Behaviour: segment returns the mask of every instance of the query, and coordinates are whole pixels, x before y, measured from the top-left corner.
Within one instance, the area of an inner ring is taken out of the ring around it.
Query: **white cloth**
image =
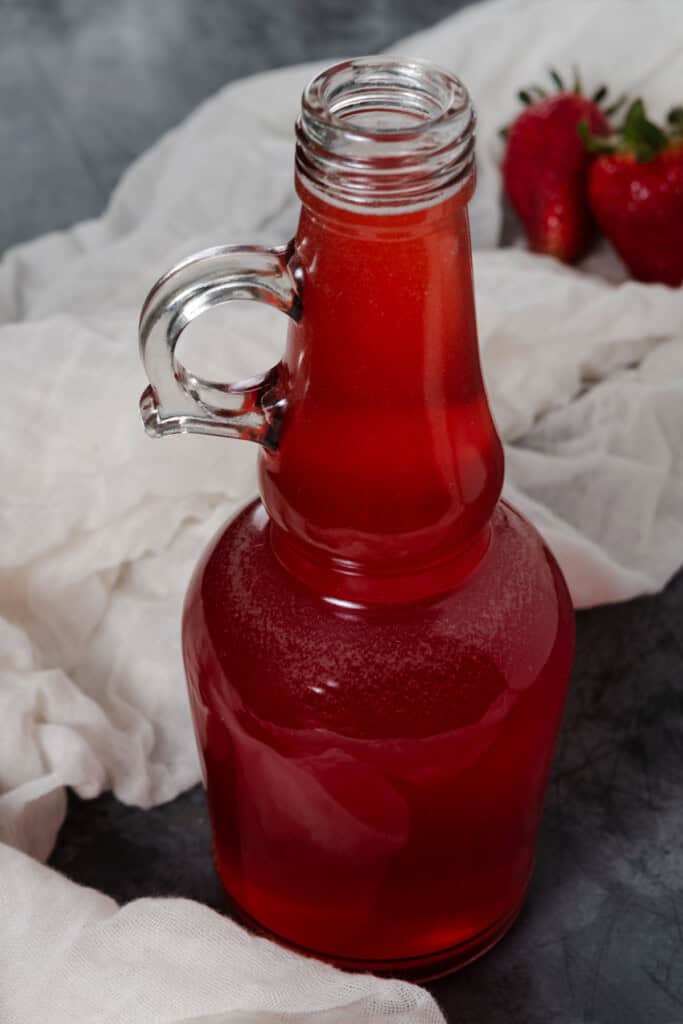
[[[120,909],[112,899],[93,890],[77,886],[17,851],[4,847],[2,885],[9,894],[14,912],[3,919],[3,957],[0,963],[0,1020],[5,1024],[185,1024],[438,1024],[444,1020],[428,992],[408,983],[346,973],[288,951],[267,940],[250,935],[232,921],[193,901],[177,899],[140,899]],[[15,951],[9,972],[6,951]]]
[[[264,1012],[249,1020],[337,1021],[339,1007],[353,1002],[353,1020],[384,1020],[396,1000],[396,1019],[420,1023],[439,1019],[434,1003],[412,986],[344,976],[256,941],[209,911],[187,903],[142,901],[119,911],[103,896],[76,888],[27,857],[47,858],[64,812],[64,785],[89,798],[110,787],[123,800],[147,807],[171,798],[200,778],[183,683],[178,637],[180,602],[189,573],[209,535],[254,491],[254,446],[198,437],[148,441],[138,420],[137,398],[145,383],[135,342],[137,311],[154,278],[179,258],[210,243],[284,241],[294,230],[297,206],[292,187],[293,123],[302,87],[317,67],[287,68],[228,86],[153,147],[125,176],[103,218],[16,248],[0,264],[0,419],[4,489],[0,510],[0,837],[25,853],[0,845],[0,1016],[3,1022],[171,1021],[217,1013],[216,1021],[244,1019],[222,1011]],[[395,52],[435,60],[462,75],[479,111],[479,184],[472,211],[480,339],[488,391],[507,450],[507,494],[542,530],[563,565],[577,606],[620,600],[662,587],[683,561],[683,290],[625,282],[615,257],[603,250],[577,271],[517,248],[497,249],[501,225],[498,127],[514,116],[516,88],[542,77],[548,64],[567,69],[578,58],[591,87],[602,80],[644,95],[658,115],[679,96],[683,72],[683,7],[675,0],[573,0],[499,0],[475,6],[394,48]],[[195,328],[192,368],[235,380],[272,365],[282,349],[284,324],[277,315],[238,308]],[[287,1006],[299,1017],[277,1016]]]

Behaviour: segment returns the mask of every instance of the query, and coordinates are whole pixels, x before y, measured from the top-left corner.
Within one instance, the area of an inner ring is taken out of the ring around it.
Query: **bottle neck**
[[[395,595],[443,589],[486,548],[488,521],[499,497],[503,471],[502,450],[488,411],[478,356],[465,192],[425,209],[384,216],[344,210],[312,195],[298,182],[303,207],[294,246],[294,271],[300,281],[303,309],[301,320],[290,328],[281,380],[286,407],[278,450],[261,455],[260,477],[262,497],[272,520],[274,547],[281,561],[295,575],[321,590],[383,602]]]

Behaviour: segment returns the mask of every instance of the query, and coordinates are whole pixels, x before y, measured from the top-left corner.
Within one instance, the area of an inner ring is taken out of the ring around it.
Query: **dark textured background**
[[[424,28],[467,4],[468,0],[311,0],[0,0],[0,161],[3,198],[0,202],[0,252],[10,245],[99,213],[127,164],[225,82],[269,68],[311,60],[377,52],[400,37]]]
[[[683,574],[660,596],[579,614],[576,668],[540,842],[537,871],[525,913],[505,941],[478,964],[431,986],[451,1022],[471,1024],[683,1024],[683,806],[683,640]],[[224,82],[262,69],[296,61],[375,51],[465,5],[454,0],[370,0],[357,6],[346,0],[73,0],[0,0],[0,182],[0,248],[100,212],[126,164]],[[123,806],[109,795],[88,803],[74,799],[51,863],[79,882],[100,888],[123,902],[143,895],[184,895],[222,909],[222,894],[211,865],[207,815],[199,787],[167,805],[145,812]]]

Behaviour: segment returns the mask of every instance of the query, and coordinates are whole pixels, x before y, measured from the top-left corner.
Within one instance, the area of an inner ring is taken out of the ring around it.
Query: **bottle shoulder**
[[[461,609],[468,602],[491,601],[502,617],[509,611],[539,604],[568,604],[568,596],[562,575],[552,554],[536,529],[507,502],[499,501],[490,520],[489,542],[482,547],[483,555],[473,569],[449,591],[424,600],[397,602],[388,608],[380,604],[364,607],[359,604],[328,600],[301,584],[284,569],[273,553],[270,538],[271,523],[261,501],[257,499],[246,506],[222,527],[210,542],[197,565],[190,588],[190,595],[201,593],[208,603],[232,608],[244,600],[249,607],[265,606],[277,598],[292,611],[299,605],[303,611],[332,614],[351,613],[371,621],[438,619],[452,607]]]
[[[481,718],[491,707],[512,705],[517,695],[534,686],[547,673],[556,675],[563,694],[573,649],[573,613],[560,572],[536,531],[510,507],[500,503],[492,520],[492,541],[479,566],[455,589],[435,599],[408,604],[362,608],[331,604],[292,578],[280,565],[270,550],[267,515],[257,501],[238,514],[213,541],[196,570],[188,592],[184,617],[184,648],[188,673],[199,687],[211,687],[203,700],[226,699],[226,708],[248,708],[258,716],[300,727],[313,723],[346,731],[434,733],[447,721],[450,726]]]

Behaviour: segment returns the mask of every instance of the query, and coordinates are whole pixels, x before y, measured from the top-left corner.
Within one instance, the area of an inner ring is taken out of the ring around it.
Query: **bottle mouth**
[[[472,176],[474,165],[475,113],[468,92],[457,77],[432,63],[382,57],[368,57],[349,60],[327,69],[311,81],[303,92],[301,112],[296,124],[296,173],[306,188],[325,201],[347,209],[370,208],[371,213],[396,212],[433,205],[462,189]]]

